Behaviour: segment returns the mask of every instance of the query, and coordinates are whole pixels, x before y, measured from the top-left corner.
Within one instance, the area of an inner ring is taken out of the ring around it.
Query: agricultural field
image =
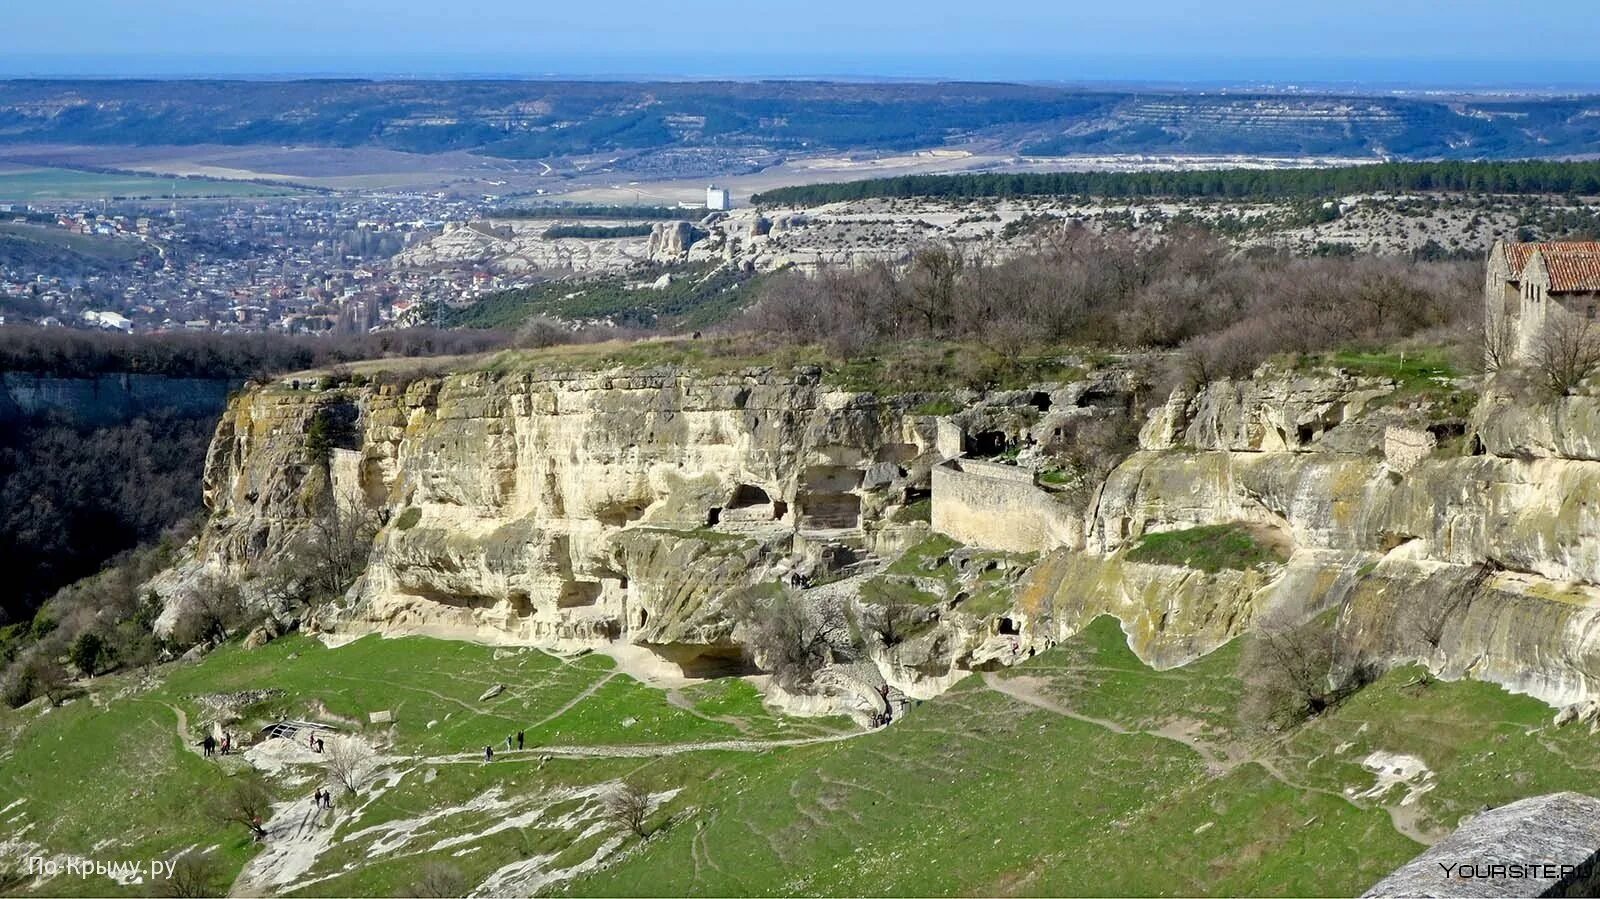
[[[0,717],[0,835],[12,864],[31,855],[155,858],[187,850],[207,857],[216,888],[301,895],[395,895],[431,877],[484,893],[657,894],[1356,894],[1478,809],[1537,793],[1582,787],[1600,752],[1578,728],[1554,730],[1547,706],[1482,683],[1433,681],[1410,669],[1391,672],[1331,712],[1287,733],[1257,733],[1239,726],[1239,640],[1187,667],[1158,673],[1136,660],[1114,621],[1102,618],[1077,637],[1005,673],[976,674],[880,731],[862,732],[846,721],[785,719],[764,709],[756,684],[737,678],[648,687],[603,655],[572,657],[419,638],[365,638],[337,648],[295,635],[249,651],[234,642],[200,662],[101,678],[58,709],[39,701]],[[339,790],[332,811],[312,811],[310,794],[324,784],[324,758],[289,740],[267,740],[238,755],[203,758],[196,748],[206,711],[227,695],[243,697],[237,734],[281,718],[325,721],[331,739],[359,738],[375,750],[377,764],[355,796]],[[252,764],[267,771],[276,803],[262,844],[207,811]],[[0,870],[8,894],[142,894],[150,885],[65,877],[39,881]],[[605,815],[602,798],[624,781],[651,794],[643,839]],[[524,730],[527,748],[506,751],[506,735]]]
[[[249,197],[294,195],[301,192],[289,187],[236,181],[172,178],[127,174],[116,174],[55,168],[0,168],[0,202],[30,202],[74,200]]]

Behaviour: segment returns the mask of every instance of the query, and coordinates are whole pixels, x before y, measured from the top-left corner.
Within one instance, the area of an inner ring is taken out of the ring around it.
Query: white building
[[[86,311],[83,316],[86,322],[96,325],[102,328],[127,332],[132,330],[132,322],[121,314],[111,311]]]
[[[724,188],[718,188],[713,184],[706,189],[706,210],[711,211],[728,211],[732,206],[730,192]]]

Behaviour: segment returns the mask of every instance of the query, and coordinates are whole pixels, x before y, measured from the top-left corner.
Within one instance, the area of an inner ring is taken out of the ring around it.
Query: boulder
[[[501,694],[505,688],[505,684],[495,684],[483,692],[480,696],[478,701],[482,702],[487,701]]]

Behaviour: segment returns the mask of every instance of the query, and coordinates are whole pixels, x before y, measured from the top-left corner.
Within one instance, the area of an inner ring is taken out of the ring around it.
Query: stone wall
[[[934,530],[961,542],[990,549],[1023,553],[1044,552],[1060,546],[1078,546],[1082,540],[1082,523],[1076,510],[1036,485],[1032,469],[963,459],[951,460],[932,468],[931,524]]]
[[[1437,444],[1437,438],[1430,432],[1424,429],[1392,426],[1385,429],[1384,436],[1384,449],[1385,459],[1390,468],[1400,472],[1408,472],[1431,453]]]

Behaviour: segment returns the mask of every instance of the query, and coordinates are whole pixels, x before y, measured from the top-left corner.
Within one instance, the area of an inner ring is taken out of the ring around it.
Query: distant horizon
[[[1009,83],[1068,88],[1123,87],[1207,90],[1418,92],[1600,93],[1600,61],[1547,61],[1534,66],[1493,61],[1441,61],[1386,59],[1279,60],[1270,58],[1214,60],[1204,58],[1122,59],[1028,60],[1015,57],[993,63],[974,57],[879,59],[874,69],[866,60],[811,61],[811,67],[757,69],[752,59],[724,58],[714,67],[706,59],[630,56],[627,60],[590,57],[544,68],[508,59],[476,58],[470,60],[451,54],[411,55],[404,60],[346,57],[336,64],[313,58],[194,57],[186,61],[168,56],[11,54],[0,59],[0,80],[211,80],[278,81],[339,79],[449,81],[453,80],[560,81],[791,81],[922,83],[936,82]]]

